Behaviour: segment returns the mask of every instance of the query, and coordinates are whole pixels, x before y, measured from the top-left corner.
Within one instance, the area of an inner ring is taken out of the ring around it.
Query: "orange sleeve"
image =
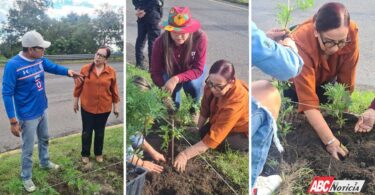
[[[114,103],[118,103],[120,101],[119,96],[117,81],[116,74],[116,72],[113,68],[113,79],[110,86],[110,90],[112,93],[112,102]]]
[[[209,147],[214,150],[227,136],[241,117],[243,114],[245,110],[245,105],[242,101],[238,101],[229,104],[224,107],[220,112],[218,117],[215,123],[211,125],[210,131],[206,134],[202,141]]]
[[[342,65],[338,73],[337,78],[337,82],[346,84],[349,88],[350,94],[354,91],[356,75],[356,68],[358,63],[359,57],[358,36],[358,29],[355,24],[354,31],[352,35],[352,42],[354,42],[354,49],[349,53],[344,56],[342,60]]]
[[[298,76],[294,78],[294,83],[299,103],[298,107],[298,111],[301,112],[308,110],[315,109],[319,109],[319,99],[316,93],[316,84],[315,71],[313,67],[313,63],[311,59],[304,51],[300,50],[299,53],[301,57],[302,57],[304,61],[304,65],[301,72]]]
[[[212,95],[210,90],[206,85],[204,88],[204,93],[201,101],[200,114],[202,116],[205,118],[209,118],[210,110],[210,100],[209,96],[211,96]]]
[[[83,81],[79,83],[75,82],[75,86],[73,94],[73,96],[77,98],[78,96],[79,98],[82,91],[84,83],[84,81]],[[80,74],[83,75],[84,75],[84,67],[86,66],[83,66],[80,71]]]

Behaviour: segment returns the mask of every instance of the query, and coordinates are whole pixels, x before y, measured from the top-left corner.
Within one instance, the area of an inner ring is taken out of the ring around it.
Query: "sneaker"
[[[34,192],[36,190],[36,186],[35,185],[31,179],[23,181],[23,185],[26,191],[29,192]]]
[[[255,182],[254,187],[255,190],[257,195],[270,195],[280,186],[282,182],[282,178],[278,175],[272,175],[267,177],[259,176],[258,176]]]
[[[60,166],[50,161],[49,162],[48,166],[44,167],[40,167],[43,169],[46,169],[57,170],[61,167]]]
[[[101,155],[97,156],[96,157],[96,161],[100,163],[101,163],[105,160],[103,160],[103,156]]]
[[[82,157],[82,161],[84,164],[88,164],[90,162],[89,157]]]

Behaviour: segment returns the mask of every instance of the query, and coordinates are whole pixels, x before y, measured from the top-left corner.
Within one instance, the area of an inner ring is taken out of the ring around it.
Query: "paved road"
[[[375,16],[374,12],[375,8],[375,1],[371,0],[363,0],[359,1],[351,0],[340,0],[346,6],[350,13],[351,19],[355,20],[359,27],[359,36],[360,56],[357,73],[357,82],[356,84],[359,89],[366,89],[375,90],[375,83],[373,79],[375,79],[375,68],[374,64],[375,58],[375,51],[374,47],[375,43],[375,37],[373,36],[375,33]],[[255,1],[252,1],[252,20],[257,24],[259,28],[266,31],[274,27],[279,27],[279,26],[276,20],[276,10],[277,2],[286,2],[286,0],[259,0]],[[297,24],[302,22],[313,15],[319,8],[323,4],[329,1],[315,0],[314,8],[305,12],[297,11],[293,14],[292,24]],[[252,71],[252,80],[255,80],[263,78],[267,78],[256,69]]]
[[[249,77],[249,49],[248,26],[248,7],[210,0],[185,0],[183,1],[165,1],[163,21],[166,20],[169,9],[173,6],[187,6],[190,8],[193,18],[199,19],[202,25],[202,29],[207,33],[208,39],[207,65],[211,66],[217,59],[226,59],[233,62],[235,66],[237,75],[241,79],[248,81]],[[126,35],[127,45],[127,62],[130,62],[134,63],[134,48],[137,32],[136,20],[134,8],[131,1],[127,1],[126,7],[127,29]]]
[[[53,75],[46,72],[46,89],[49,102],[48,115],[50,137],[57,137],[73,133],[77,133],[81,131],[81,117],[79,113],[75,114],[72,109],[73,103],[73,90],[74,84],[72,79],[67,77]],[[5,112],[1,94],[0,94],[0,153],[12,149],[19,147],[20,143],[20,138],[14,137],[11,133],[9,127],[9,121]],[[110,63],[117,71],[118,84],[121,101],[121,105],[124,101],[123,94],[123,63],[116,62],[118,63]],[[120,106],[121,116],[117,119],[111,114],[107,124],[108,125],[118,124],[123,123],[123,106]],[[76,64],[72,65],[65,65],[74,70],[79,71],[82,65],[83,64]],[[3,68],[0,68],[0,80],[2,83]],[[1,91],[3,85],[0,85],[0,91]]]

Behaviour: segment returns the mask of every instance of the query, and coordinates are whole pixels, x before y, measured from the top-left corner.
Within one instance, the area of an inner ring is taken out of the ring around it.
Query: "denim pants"
[[[20,127],[22,131],[21,134],[22,143],[21,166],[21,177],[23,181],[28,180],[32,178],[32,169],[33,163],[32,158],[34,145],[34,141],[35,133],[37,134],[38,142],[38,152],[40,164],[41,167],[45,167],[48,166],[49,160],[48,147],[49,141],[47,116],[47,112],[45,111],[42,116],[35,119],[29,120],[19,120]]]
[[[202,95],[203,89],[203,84],[207,70],[207,68],[205,64],[204,69],[202,75],[194,80],[193,80],[186,82],[177,84],[172,94],[172,99],[174,102],[177,109],[180,107],[181,103],[181,96],[180,92],[183,87],[185,94],[189,95],[193,98],[195,102],[199,102],[200,99]],[[165,73],[163,75],[164,82],[168,81],[170,77]]]
[[[267,159],[268,154],[272,140],[273,136],[273,124],[272,126],[273,121],[272,117],[262,108],[258,104],[252,100],[251,121],[252,150],[251,157],[251,188],[253,188],[255,180],[260,174]]]

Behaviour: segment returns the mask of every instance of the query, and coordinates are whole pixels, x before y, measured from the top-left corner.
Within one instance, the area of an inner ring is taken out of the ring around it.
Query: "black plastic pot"
[[[127,163],[127,176],[133,174],[137,175],[136,177],[129,180],[127,179],[128,180],[126,184],[126,195],[140,195],[142,194],[145,181],[145,177],[147,172],[147,170],[141,167],[135,167],[134,165]]]

